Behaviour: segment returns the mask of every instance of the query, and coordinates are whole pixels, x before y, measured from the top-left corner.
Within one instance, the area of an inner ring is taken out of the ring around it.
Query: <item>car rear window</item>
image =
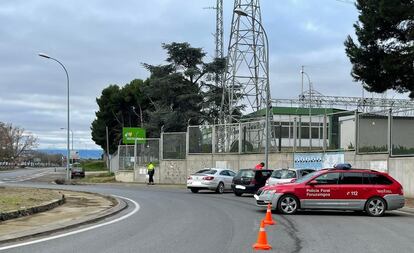
[[[216,170],[207,170],[205,171],[204,171],[201,173],[198,174],[210,174],[211,175],[216,173],[218,171]]]
[[[240,170],[237,174],[237,176],[242,177],[247,177],[252,178],[256,175],[255,174],[253,170]]]
[[[383,175],[377,174],[373,174],[367,173],[364,175],[365,179],[364,181],[368,183],[368,184],[381,185],[391,185],[393,182],[385,176]]]
[[[272,178],[281,179],[289,179],[296,178],[296,172],[291,170],[274,170],[271,176]]]
[[[203,169],[198,171],[195,173],[199,174],[203,173],[210,170],[211,169]]]

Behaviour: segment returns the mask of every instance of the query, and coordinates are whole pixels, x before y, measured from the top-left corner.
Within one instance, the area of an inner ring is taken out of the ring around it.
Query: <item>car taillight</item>
[[[209,181],[214,179],[214,177],[212,176],[208,176],[201,178],[204,180],[208,180]]]
[[[191,180],[193,178],[190,176],[189,175],[188,180]]]
[[[401,185],[400,188],[399,195],[404,195],[403,187]]]

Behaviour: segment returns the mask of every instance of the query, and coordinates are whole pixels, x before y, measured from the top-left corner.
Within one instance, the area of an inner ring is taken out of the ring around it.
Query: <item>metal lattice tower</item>
[[[266,54],[267,47],[263,31],[258,23],[261,22],[261,13],[259,0],[234,0],[234,9],[243,9],[250,17],[241,16],[233,13],[227,59],[227,69],[224,80],[224,86],[225,86],[222,105],[222,113],[228,117],[226,121],[231,122],[235,120],[234,115],[234,109],[243,104],[246,113],[251,113],[266,108],[266,79],[268,74],[266,67],[268,60]]]
[[[212,35],[214,35],[215,43],[215,53],[214,57],[217,58],[223,58],[224,56],[223,35],[224,31],[223,26],[223,0],[216,0],[216,6],[214,7],[206,7],[203,9],[211,9],[216,11],[216,32]],[[214,78],[216,86],[218,87],[222,87],[223,85],[223,75],[219,75],[217,74]]]
[[[218,58],[222,58],[224,57],[223,40],[223,0],[217,0],[216,7],[216,25],[215,42],[216,46],[215,51],[215,57]]]

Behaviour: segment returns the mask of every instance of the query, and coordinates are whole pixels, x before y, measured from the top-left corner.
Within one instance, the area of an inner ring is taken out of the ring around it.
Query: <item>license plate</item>
[[[237,189],[241,189],[245,190],[247,188],[244,186],[240,185],[236,185],[235,188]]]
[[[201,182],[196,182],[198,181],[194,182],[193,181],[192,185],[196,185],[197,186],[201,185]]]
[[[259,196],[255,194],[254,193],[254,198],[257,200],[259,200]]]

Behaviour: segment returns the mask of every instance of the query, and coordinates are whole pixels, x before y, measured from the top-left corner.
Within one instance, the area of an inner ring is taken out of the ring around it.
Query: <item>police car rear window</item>
[[[368,184],[381,185],[391,185],[393,182],[391,180],[384,176],[379,174],[375,174],[368,173],[364,174],[364,182],[367,182]]]

